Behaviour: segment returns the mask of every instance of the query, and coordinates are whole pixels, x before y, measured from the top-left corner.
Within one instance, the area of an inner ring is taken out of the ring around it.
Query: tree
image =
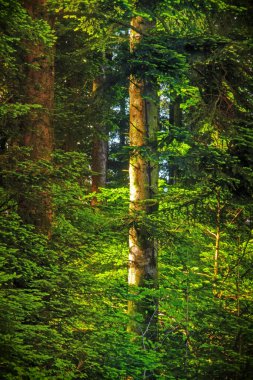
[[[94,126],[93,138],[92,151],[92,162],[91,167],[93,172],[92,179],[92,184],[91,191],[97,193],[101,187],[105,187],[106,183],[107,174],[108,148],[108,138],[105,130],[105,126],[101,125],[101,119],[99,125]],[[99,98],[101,99],[101,96],[103,96],[103,77],[99,77],[93,81],[93,93],[94,99]],[[92,201],[92,205],[94,206],[98,203],[95,196]],[[102,102],[98,101],[98,106]]]
[[[22,144],[30,149],[30,158],[36,161],[41,160],[50,161],[53,149],[53,135],[52,118],[54,94],[54,57],[53,40],[48,45],[43,41],[39,41],[33,40],[26,43],[27,56],[26,57],[27,68],[25,88],[25,98],[27,103],[39,105],[39,109],[31,111],[25,120],[22,132]],[[37,192],[33,200],[25,197],[20,201],[20,210],[25,222],[34,224],[42,233],[50,234],[52,219],[52,209],[50,195],[47,189],[43,189]],[[48,14],[47,1],[41,0],[34,1],[26,0],[24,5],[29,15],[38,23],[41,19],[44,23],[45,27],[52,27],[53,23],[52,17]]]
[[[240,380],[251,377],[252,369],[252,219],[252,72],[251,22],[252,6],[249,0],[180,1],[82,0],[46,1],[42,7],[42,19],[36,6],[42,2],[25,2],[31,17],[19,1],[1,1],[0,65],[1,137],[0,226],[1,376],[4,380],[49,379],[137,380],[141,379]],[[92,148],[96,129],[99,144],[109,139],[108,183],[95,195],[100,207],[92,208],[91,178]],[[47,131],[50,86],[40,86],[48,72],[56,33],[57,38],[55,55],[56,61],[54,129],[56,149],[51,157],[49,146],[40,147],[38,133]],[[44,195],[55,212],[49,240],[38,223],[39,207]],[[46,21],[49,7],[56,16],[55,33]],[[130,212],[125,159],[130,154]],[[31,219],[18,216],[22,201]],[[125,135],[130,112],[130,136]],[[159,240],[159,277],[157,266],[157,244]],[[128,286],[127,275],[128,254],[130,258]],[[130,79],[128,108],[127,79]],[[159,157],[159,186],[157,190],[158,159]],[[15,146],[22,140],[25,146]]]
[[[146,215],[152,212],[157,207],[155,197],[157,192],[158,172],[157,162],[154,158],[153,152],[156,148],[156,142],[158,127],[158,106],[157,85],[148,78],[142,79],[139,72],[130,76],[129,97],[130,95],[130,160],[129,167],[130,189],[130,214],[133,221],[129,231],[129,277],[128,281],[130,288],[130,292],[132,292],[131,288],[148,288],[153,289],[157,287],[157,246],[154,239],[146,227],[144,222]],[[134,332],[146,339],[152,339],[154,342],[157,338],[157,326],[158,304],[156,297],[149,295],[142,297],[140,294],[140,300],[129,300],[129,314],[131,318],[129,325],[129,331]],[[140,16],[136,16],[131,20],[130,47],[133,55],[144,36],[150,33],[154,27],[154,23]],[[141,317],[141,322],[137,319]]]

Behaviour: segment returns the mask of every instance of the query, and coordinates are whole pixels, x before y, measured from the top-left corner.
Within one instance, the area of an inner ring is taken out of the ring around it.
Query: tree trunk
[[[27,72],[25,88],[26,103],[41,105],[40,109],[31,111],[26,119],[23,134],[23,145],[30,148],[30,158],[35,161],[42,160],[50,161],[53,148],[53,138],[52,117],[54,94],[54,49],[45,45],[42,41],[31,41],[27,43]],[[24,198],[21,202],[20,206],[21,214],[25,221],[34,224],[38,230],[43,233],[50,234],[52,216],[51,197],[47,189],[44,191],[38,191],[33,201]],[[52,27],[52,20],[49,16],[47,10],[47,0],[25,0],[24,5],[30,16],[34,19],[42,19],[48,22]],[[45,177],[48,174],[44,173]]]
[[[183,124],[182,113],[182,109],[180,108],[181,98],[182,97],[178,96],[172,101],[171,101],[169,109],[169,118],[170,124],[175,126],[181,128]],[[177,170],[177,166],[169,162],[168,164],[169,174],[169,184],[174,185],[177,183],[177,177],[178,175]]]
[[[216,197],[217,195],[217,201],[216,220],[216,234],[215,245],[214,264],[214,282],[218,281],[217,280],[219,268],[219,256],[220,248],[221,228],[221,210],[222,212],[220,196],[220,191],[218,188],[217,192]]]
[[[92,192],[98,193],[100,188],[106,186],[107,168],[108,154],[108,143],[107,139],[105,135],[104,127],[101,125],[97,125],[95,128],[94,133],[92,151],[92,162],[91,167],[94,174],[92,176]],[[103,77],[99,77],[93,81],[93,94],[96,95],[100,91],[103,84]],[[92,206],[97,206],[98,202],[96,197],[94,197],[91,202]]]
[[[157,287],[157,243],[143,221],[143,217],[153,212],[157,207],[154,198],[157,192],[158,172],[158,166],[156,161],[149,158],[155,154],[156,146],[156,136],[158,128],[158,104],[157,89],[155,84],[147,82],[132,75],[130,78],[130,85],[129,89],[130,99],[130,163],[129,167],[130,187],[130,214],[133,220],[129,233],[129,274],[128,281],[131,294],[139,293],[143,287],[153,289]],[[149,295],[129,302],[128,310],[130,319],[128,331],[152,340],[157,340],[157,326],[158,304],[157,298]],[[147,33],[152,27],[154,23],[144,20],[142,17],[138,16],[132,19],[132,24],[135,30],[131,30],[130,39],[130,47],[132,52],[136,48],[142,37],[142,32]],[[140,34],[135,31],[140,29]]]

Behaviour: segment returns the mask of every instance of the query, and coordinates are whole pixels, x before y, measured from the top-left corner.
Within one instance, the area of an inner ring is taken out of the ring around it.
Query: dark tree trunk
[[[42,41],[30,41],[26,43],[27,51],[27,55],[26,59],[27,65],[27,73],[25,87],[25,99],[28,104],[38,104],[42,108],[35,110],[31,110],[25,121],[22,133],[22,144],[30,149],[30,158],[35,161],[42,160],[50,161],[53,148],[53,137],[52,118],[54,95],[54,49],[45,45]],[[46,234],[50,234],[52,217],[51,194],[46,188],[37,192],[34,197],[34,200],[28,199],[24,196],[20,203],[20,211],[24,221],[35,225],[38,231]],[[47,4],[47,0],[25,0],[24,5],[32,19],[42,19],[48,22],[52,26],[53,22],[48,13]],[[44,173],[45,177],[48,174]]]

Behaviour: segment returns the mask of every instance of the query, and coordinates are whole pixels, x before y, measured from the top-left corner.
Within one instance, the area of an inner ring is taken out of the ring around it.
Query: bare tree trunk
[[[183,124],[182,116],[182,111],[180,107],[181,100],[180,96],[178,96],[170,103],[169,112],[169,118],[170,124],[181,128]],[[178,174],[177,171],[177,167],[171,163],[168,163],[169,175],[169,184],[174,185],[177,183],[177,178]]]
[[[153,289],[157,287],[157,243],[143,221],[143,217],[153,212],[156,208],[156,202],[154,198],[157,192],[158,172],[158,166],[156,161],[150,159],[156,148],[156,133],[158,129],[158,102],[157,89],[155,84],[149,83],[132,75],[130,78],[130,85],[129,89],[130,99],[130,163],[129,167],[130,187],[130,212],[133,222],[129,232],[129,274],[128,281],[130,289],[130,293],[138,293],[141,288],[149,288]],[[158,304],[157,298],[148,295],[144,298],[142,297],[138,300],[129,301],[128,310],[130,319],[128,331],[152,340],[157,340],[157,326]],[[131,30],[130,39],[130,47],[132,51],[136,48],[142,37],[143,36],[135,31],[146,32],[152,28],[153,24],[139,16],[132,19],[132,24],[135,30]]]
[[[52,116],[54,96],[54,48],[45,46],[42,41],[33,41],[27,43],[27,73],[25,89],[26,99],[27,103],[41,105],[40,109],[31,111],[26,119],[23,134],[23,145],[31,149],[30,158],[35,161],[40,160],[50,161],[53,148],[53,139]],[[47,189],[40,191],[36,194],[36,203],[24,198],[21,202],[20,208],[22,216],[26,222],[33,223],[39,231],[46,234],[50,234],[52,219],[52,214],[51,197]],[[49,16],[47,10],[47,0],[25,0],[24,5],[31,17],[35,19],[42,19],[52,25],[52,21]]]
[[[107,171],[108,153],[108,143],[107,139],[105,135],[104,126],[100,125],[95,126],[93,141],[92,154],[92,163],[91,167],[94,174],[92,176],[92,192],[98,193],[99,189],[106,186]],[[96,97],[96,93],[100,91],[103,84],[103,77],[99,77],[93,81],[93,93]],[[94,197],[91,202],[92,206],[97,206],[98,202],[96,197]]]
[[[220,198],[220,191],[218,188],[217,193],[217,202],[216,221],[216,234],[215,245],[214,264],[214,281],[216,281],[218,276],[219,266],[219,256],[220,248],[221,228],[221,212],[222,210]]]

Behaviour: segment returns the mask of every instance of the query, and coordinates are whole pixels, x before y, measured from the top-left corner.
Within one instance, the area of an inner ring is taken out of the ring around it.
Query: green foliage
[[[2,342],[1,371],[3,378],[60,379],[90,378],[95,379],[120,379],[128,375],[136,377],[146,368],[151,370],[159,364],[153,350],[145,352],[136,344],[132,342],[126,331],[128,318],[126,314],[127,292],[127,245],[126,241],[127,231],[126,217],[128,206],[127,201],[128,189],[103,190],[99,195],[101,203],[100,210],[94,210],[90,205],[91,195],[87,195],[87,191],[89,170],[84,155],[76,152],[67,153],[57,152],[51,164],[39,162],[28,161],[25,156],[22,162],[20,151],[14,172],[10,170],[4,172],[5,184],[15,183],[16,196],[29,192],[31,197],[35,187],[45,189],[45,169],[47,173],[47,186],[52,183],[55,217],[51,240],[36,233],[32,226],[24,225],[16,212],[16,204],[6,191],[2,191],[1,236],[1,320]]]
[[[252,377],[252,252],[253,248],[252,229],[252,76],[251,5],[245,0],[237,7],[237,2],[215,1],[183,1],[135,2],[122,0],[111,2],[105,0],[61,2],[50,0],[50,11],[57,14],[56,28],[57,42],[56,50],[55,123],[56,147],[65,149],[55,151],[51,162],[30,160],[29,150],[10,146],[1,147],[0,210],[0,336],[1,343],[0,372],[4,380],[76,379],[109,380],[152,378],[159,380],[172,379],[232,379],[243,380]],[[142,225],[150,239],[156,239],[159,246],[159,289],[139,288],[135,295],[127,290],[128,228],[133,221],[128,212],[129,192],[122,184],[128,182],[124,164],[130,149],[125,148],[128,113],[127,100],[127,76],[130,72],[148,80],[159,79],[161,100],[161,130],[158,136],[158,152],[154,155],[145,148],[141,148],[144,157],[156,162],[158,154],[161,162],[159,195],[155,201],[159,209],[148,216],[139,212],[134,222]],[[42,42],[50,47],[55,41],[54,33],[44,21],[31,20],[19,1],[2,1],[0,15],[1,29],[0,42],[1,126],[4,137],[17,136],[23,116],[39,106],[24,103],[20,86],[23,82],[25,41]],[[90,205],[94,194],[90,193],[90,154],[94,132],[98,125],[104,125],[104,133],[110,132],[110,188],[100,189],[97,208]],[[159,297],[159,338],[157,342],[148,341],[146,331],[134,338],[125,330],[129,322],[127,302],[133,299],[147,299]],[[25,224],[20,215],[20,203],[24,198],[37,207],[41,191],[47,193],[51,201],[54,216],[50,239],[36,231],[32,224]],[[128,53],[128,30],[130,19],[135,14],[157,21],[152,35],[146,36],[132,55]],[[96,96],[92,95],[92,81],[103,76],[103,87]],[[214,271],[218,243],[218,272]]]
[[[137,46],[137,47],[131,55],[129,61],[129,72],[139,77],[144,78],[148,80],[153,80],[157,78],[166,78],[168,81],[168,77],[178,76],[180,75],[180,71],[184,71],[186,67],[185,59],[184,55],[176,51],[169,46],[166,38],[162,38],[159,34],[157,37],[153,36],[148,37],[143,39]]]
[[[15,119],[19,117],[27,114],[32,110],[36,109],[40,109],[42,107],[39,105],[34,105],[28,104],[17,103],[13,104],[5,104],[0,106],[0,116],[1,118],[5,118],[6,117],[11,119]]]
[[[161,203],[163,212],[159,219],[157,232],[160,237],[160,287],[161,297],[160,307],[162,352],[165,356],[164,360],[170,364],[166,369],[166,374],[171,374],[171,378],[220,378],[225,375],[233,377],[235,373],[242,379],[248,376],[248,370],[252,365],[248,350],[248,337],[251,336],[250,327],[252,317],[248,297],[248,292],[244,286],[244,279],[241,275],[241,262],[238,258],[241,254],[245,257],[244,265],[251,267],[251,256],[252,247],[247,244],[247,251],[244,251],[244,243],[237,243],[241,241],[251,241],[251,230],[245,225],[241,224],[244,218],[240,215],[240,221],[235,219],[236,209],[232,210],[224,198],[222,220],[220,248],[219,279],[215,282],[213,271],[216,233],[215,219],[216,211],[215,202],[211,193],[203,199],[202,204],[196,205],[196,198],[200,202],[199,194],[194,200],[194,193],[185,190],[175,189],[174,192],[166,193],[167,203]],[[209,212],[210,219],[202,219]],[[201,218],[198,223],[195,218]],[[229,222],[232,228],[228,228]]]

